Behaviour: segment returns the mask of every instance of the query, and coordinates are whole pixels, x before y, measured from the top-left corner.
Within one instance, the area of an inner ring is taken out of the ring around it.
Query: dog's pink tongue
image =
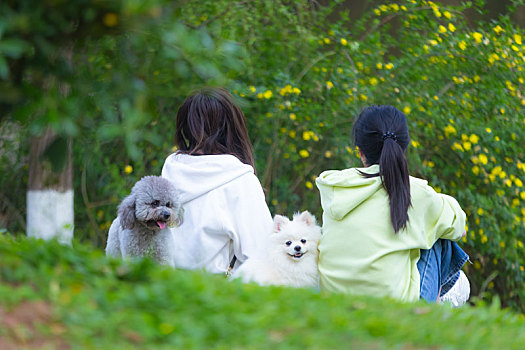
[[[162,221],[157,221],[157,226],[158,224],[159,228],[164,229],[166,225],[166,223]]]

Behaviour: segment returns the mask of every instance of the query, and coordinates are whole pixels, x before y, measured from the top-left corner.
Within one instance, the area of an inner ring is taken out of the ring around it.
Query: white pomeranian
[[[273,232],[270,236],[269,249],[266,260],[248,259],[232,274],[231,279],[241,278],[244,283],[254,282],[260,285],[282,285],[296,287],[318,287],[318,243],[321,236],[321,229],[316,223],[315,217],[305,210],[299,214],[295,214],[291,222],[287,217],[279,215],[274,216]]]

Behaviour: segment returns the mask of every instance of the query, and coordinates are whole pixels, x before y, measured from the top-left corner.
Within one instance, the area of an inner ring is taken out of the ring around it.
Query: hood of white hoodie
[[[379,165],[373,165],[367,168],[353,168],[342,170],[329,170],[322,173],[316,180],[316,184],[321,193],[321,200],[324,211],[330,215],[333,219],[338,220],[342,219],[355,208],[372,196],[382,188],[382,182],[379,176],[368,178],[361,175],[359,171],[369,174],[377,174],[379,171]]]
[[[166,160],[162,170],[162,177],[169,179],[179,191],[181,202],[184,204],[209,192],[235,179],[248,173],[254,173],[252,166],[242,163],[239,159],[232,155],[207,155],[195,156],[178,153],[173,153]]]

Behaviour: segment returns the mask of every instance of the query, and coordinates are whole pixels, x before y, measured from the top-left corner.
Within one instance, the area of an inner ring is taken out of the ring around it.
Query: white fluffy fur
[[[113,222],[109,230],[106,251],[107,256],[127,258],[143,257],[150,256],[158,262],[165,265],[174,266],[175,245],[170,226],[181,225],[183,211],[174,187],[167,179],[155,176],[147,176],[138,181],[133,188],[130,195],[123,200],[118,210],[118,216]]]
[[[285,217],[277,214],[274,218],[274,225],[270,240],[269,249],[265,260],[249,259],[245,262],[233,273],[232,278],[241,278],[243,282],[254,282],[260,285],[282,285],[294,287],[318,287],[318,270],[317,266],[318,252],[318,243],[321,236],[321,228],[316,224],[315,217],[306,211],[299,214],[295,214],[292,221]]]

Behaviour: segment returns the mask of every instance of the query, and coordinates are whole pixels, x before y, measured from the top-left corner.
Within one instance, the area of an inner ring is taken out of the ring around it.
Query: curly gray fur
[[[183,220],[183,210],[175,188],[169,180],[156,176],[146,176],[135,184],[130,194],[123,200],[118,209],[118,216],[113,222],[109,230],[105,255],[126,258],[150,256],[162,264],[174,266],[174,245],[170,227],[181,225]]]

